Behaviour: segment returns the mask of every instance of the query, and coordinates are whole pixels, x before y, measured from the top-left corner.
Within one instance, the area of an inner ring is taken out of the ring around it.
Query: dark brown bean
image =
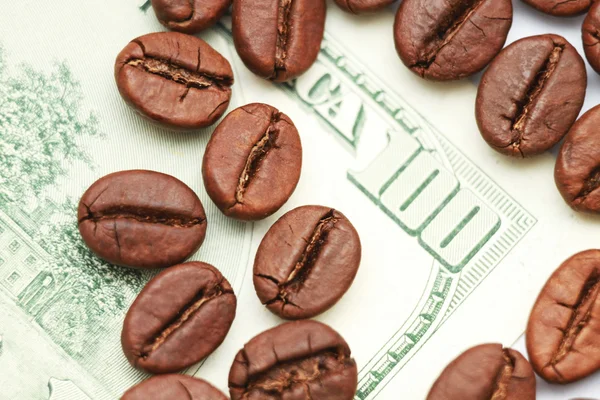
[[[516,350],[504,348],[499,344],[484,344],[472,348],[464,352],[447,366],[434,384],[426,400],[536,400],[536,382],[534,373],[531,366],[525,358]]]
[[[561,140],[575,121],[583,104],[586,91],[587,77],[584,62],[577,52],[563,37],[549,34],[524,38],[515,42],[502,51],[485,72],[480,83],[476,103],[476,119],[482,136],[492,148],[503,154],[520,157],[525,157],[540,154],[552,147]]]
[[[596,1],[592,5],[582,25],[582,37],[585,54],[588,61],[595,71],[600,74],[600,2]]]
[[[302,149],[299,134],[289,116],[266,104],[254,103],[238,108],[227,115],[215,130],[209,142],[204,155],[202,170],[204,182],[207,192],[216,205],[225,215],[244,220],[256,220],[264,218],[276,212],[290,197],[299,181],[302,161]]]
[[[358,269],[361,257],[361,246],[358,234],[348,219],[338,211],[323,206],[303,206],[292,210],[285,214],[270,228],[258,248],[254,264],[254,286],[260,300],[274,313],[282,318],[291,319],[309,318],[324,312],[335,304],[351,286]]]
[[[124,266],[143,268],[157,268],[166,267],[182,262],[198,250],[204,240],[207,224],[203,206],[196,194],[185,184],[172,176],[152,171],[138,170],[130,170],[113,173],[101,178],[91,185],[81,198],[78,209],[79,230],[86,244],[95,254],[111,263]]]
[[[600,125],[600,106],[596,106],[584,114],[573,126],[567,135],[558,155],[554,171],[555,181],[558,189],[567,204],[577,211],[592,213],[600,213],[600,163],[600,137],[597,130]]]
[[[556,16],[570,16],[585,13],[593,2],[593,0],[522,0],[526,3],[544,13]]]
[[[207,382],[203,380],[184,375],[174,374],[169,374],[152,377],[129,389],[121,398],[121,400],[175,400],[179,399],[196,400],[227,400],[227,397],[220,391]]]
[[[394,36],[396,49],[403,63],[415,73],[426,79],[441,81],[461,79],[481,70],[501,51],[512,23],[512,5],[510,0],[404,0],[397,12],[394,27]]]
[[[337,5],[342,9],[353,14],[360,14],[369,13],[381,10],[388,6],[392,4],[396,0],[334,0]]]
[[[357,367],[347,343],[339,334],[326,325],[315,321],[306,320],[286,323],[261,333],[248,342],[235,358],[229,374],[229,387],[232,400],[304,400],[308,399],[349,400],[353,399],[357,385]]]
[[[548,382],[563,383],[574,382],[600,370],[600,250],[588,250],[579,253],[566,260],[553,274],[543,288],[537,299],[530,315],[526,333],[526,342],[529,358],[536,373]]]
[[[233,82],[233,74],[230,64],[224,57],[202,40],[196,37],[176,32],[160,32],[142,36],[131,41],[117,57],[115,65],[115,77],[118,89],[123,99],[139,113],[150,120],[172,129],[196,129],[210,125],[217,121],[227,108],[231,97],[231,86]]]
[[[237,51],[244,64],[254,73],[264,78],[279,82],[290,80],[305,72],[315,61],[319,53],[324,30],[326,9],[325,0],[237,0],[233,2],[232,15],[232,30],[234,43]]]
[[[189,262],[166,269],[149,281],[133,303],[125,318],[121,337],[122,347],[127,358],[133,366],[151,373],[164,373],[175,372],[195,364],[213,352],[223,341],[229,330],[235,316],[236,306],[236,298],[229,283],[216,268],[208,264],[199,262]]]
[[[230,0],[152,0],[151,4],[158,19],[162,24],[172,30],[192,34],[197,33],[215,24],[227,10],[230,4]]]

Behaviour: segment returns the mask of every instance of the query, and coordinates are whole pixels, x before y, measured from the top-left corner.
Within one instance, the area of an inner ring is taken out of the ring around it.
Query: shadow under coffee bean
[[[123,350],[128,360],[134,367],[153,373],[162,373],[177,372],[198,362],[210,354],[222,343],[230,328],[236,313],[236,297],[229,283],[215,267],[201,262],[189,262],[166,269],[149,281],[134,301],[125,318],[121,338]]]
[[[87,246],[98,256],[111,263],[123,266],[142,268],[163,268],[182,262],[198,250],[204,240],[207,226],[206,217],[202,203],[195,193],[186,185],[175,177],[157,172],[144,170],[129,170],[114,173],[104,176],[92,184],[83,195],[79,203],[78,210],[79,230]]]
[[[303,399],[352,400],[356,392],[357,384],[357,367],[347,343],[340,335],[328,326],[316,321],[307,320],[286,323],[266,331],[254,337],[237,353],[229,374],[229,387],[232,400],[260,400]]]
[[[261,242],[254,261],[254,286],[259,299],[274,313],[282,318],[289,319],[311,318],[329,309],[347,292],[355,277],[361,260],[361,243],[357,232],[348,219],[339,211],[321,206],[303,206],[292,210],[282,216],[268,231]]]

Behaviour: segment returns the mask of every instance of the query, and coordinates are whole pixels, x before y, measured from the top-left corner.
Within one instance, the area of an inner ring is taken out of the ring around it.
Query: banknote
[[[142,120],[122,102],[113,80],[113,64],[117,53],[131,39],[145,33],[164,30],[153,15],[149,0],[74,1],[36,0],[5,8],[0,18],[0,399],[116,399],[130,386],[148,377],[128,365],[119,345],[122,318],[138,292],[155,272],[118,268],[101,261],[86,249],[78,233],[74,212],[79,196],[97,177],[121,169],[142,168],[173,174],[194,189],[205,205],[208,223],[207,240],[193,259],[213,263],[230,280],[238,296],[238,315],[224,344],[206,360],[183,372],[203,378],[226,391],[228,369],[237,350],[255,334],[282,322],[262,307],[252,288],[252,262],[255,251],[266,230],[284,212],[302,204],[323,204],[340,210],[354,223],[361,237],[364,258],[354,284],[341,302],[318,318],[338,330],[349,341],[360,370],[356,399],[421,399],[443,366],[465,348],[482,341],[511,342],[521,334],[533,299],[557,261],[592,244],[599,231],[593,220],[575,216],[562,203],[552,183],[552,154],[531,161],[509,160],[493,153],[479,138],[473,116],[475,89],[471,82],[437,85],[425,83],[402,67],[392,47],[392,12],[358,19],[329,6],[326,32],[317,62],[306,74],[287,84],[273,84],[252,76],[235,54],[227,16],[214,28],[200,35],[231,61],[236,79],[230,109],[256,100],[274,105],[291,117],[300,131],[304,151],[302,176],[295,194],[279,213],[258,223],[242,223],[224,217],[206,196],[199,167],[212,127],[191,134],[169,132]]]

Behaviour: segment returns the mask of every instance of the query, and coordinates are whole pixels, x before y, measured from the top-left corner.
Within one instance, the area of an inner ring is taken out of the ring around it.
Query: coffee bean
[[[600,190],[596,190],[600,187],[600,137],[597,130],[600,125],[600,106],[596,106],[584,114],[573,126],[566,136],[557,158],[554,175],[557,188],[568,205],[577,211],[592,213],[600,213]]]
[[[226,110],[230,100],[233,81],[233,74],[229,63],[224,57],[202,40],[193,36],[175,32],[162,32],[145,35],[131,41],[117,57],[115,65],[115,78],[120,94],[127,103],[143,116],[166,127],[177,129],[196,129],[213,124]]]
[[[129,389],[121,398],[121,400],[175,400],[179,399],[196,400],[227,400],[227,398],[222,392],[203,380],[184,375],[174,374],[168,374],[153,377]]]
[[[309,318],[324,312],[335,304],[351,286],[358,269],[361,257],[361,244],[358,234],[348,219],[338,211],[323,206],[303,206],[292,210],[285,214],[270,228],[258,248],[254,264],[254,286],[260,300],[275,314],[287,319],[296,319]]]
[[[201,262],[189,262],[166,269],[149,281],[133,303],[125,318],[121,337],[122,347],[127,358],[133,366],[151,373],[164,373],[175,372],[195,364],[213,352],[223,341],[229,330],[235,316],[236,308],[236,298],[229,283],[215,267]]]
[[[204,239],[207,225],[205,213],[201,202],[194,192],[181,181],[171,176],[153,171],[137,170],[128,170],[114,173],[104,176],[91,185],[81,198],[78,209],[79,230],[86,244],[95,254],[111,263],[124,266],[143,268],[155,268],[166,267],[182,262],[198,250]]]
[[[396,1],[394,0],[334,0],[339,7],[345,11],[355,14],[361,14],[373,12],[383,9]]]
[[[522,0],[526,3],[544,13],[556,16],[570,16],[585,13],[593,2],[595,0]]]
[[[339,334],[326,325],[315,321],[306,320],[283,324],[259,334],[248,342],[235,358],[229,374],[229,387],[232,400],[277,400],[281,399],[350,400],[354,397],[357,385],[357,367],[347,343]]]
[[[230,0],[152,0],[152,6],[157,17],[160,23],[172,30],[192,34],[197,33],[215,24],[227,10],[230,4]]]
[[[319,53],[324,30],[326,7],[325,0],[235,0],[232,6],[232,29],[234,44],[239,55],[246,66],[254,73],[264,78],[279,82],[290,80],[305,72],[315,61]]]
[[[502,51],[485,72],[480,82],[476,103],[476,119],[482,136],[492,148],[503,154],[520,157],[525,157],[539,154],[549,149],[561,140],[575,121],[583,104],[586,91],[587,77],[584,62],[575,49],[562,37],[550,34],[524,38],[515,42]]]
[[[536,373],[548,382],[569,383],[581,379],[600,369],[600,250],[589,250],[579,253],[566,260],[553,274],[542,289],[531,312],[526,332],[526,342],[529,358]]]
[[[426,400],[480,400],[484,399],[497,400],[534,400],[536,396],[536,382],[534,373],[528,361],[516,350],[504,348],[499,344],[483,344],[472,348],[464,352],[448,365],[434,384]]]
[[[600,74],[600,49],[598,45],[600,44],[600,2],[596,1],[592,5],[582,25],[582,37],[585,54],[588,61],[595,71]]]
[[[501,50],[506,40],[512,21],[513,14],[511,0],[404,0],[397,11],[394,27],[394,36],[396,49],[403,63],[422,78],[439,81],[454,80],[469,76],[483,69]]]
[[[209,142],[205,152],[202,169],[205,186],[208,194],[222,212],[229,216],[244,220],[256,220],[264,218],[274,213],[289,199],[299,180],[302,161],[302,149],[299,135],[293,123],[288,116],[265,104],[255,103],[238,108],[227,115],[215,130]]]

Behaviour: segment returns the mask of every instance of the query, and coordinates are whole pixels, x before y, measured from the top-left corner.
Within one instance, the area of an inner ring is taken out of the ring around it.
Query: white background
[[[567,39],[579,52],[585,59],[581,37],[581,27],[584,16],[562,18],[546,15],[526,5],[520,0],[513,0],[514,14],[513,25],[508,37],[507,45],[523,37],[546,33],[552,33],[559,34]],[[538,378],[538,385],[537,396],[538,400],[565,400],[580,397],[600,399],[600,371],[594,375],[579,382],[564,386],[550,385]],[[586,60],[588,75],[588,85],[586,97],[582,113],[600,103],[600,77],[589,65]],[[514,347],[526,355],[524,339],[522,336]],[[480,74],[473,79],[474,83],[479,82]],[[556,266],[560,264],[559,259]],[[555,153],[558,147],[554,148]]]

